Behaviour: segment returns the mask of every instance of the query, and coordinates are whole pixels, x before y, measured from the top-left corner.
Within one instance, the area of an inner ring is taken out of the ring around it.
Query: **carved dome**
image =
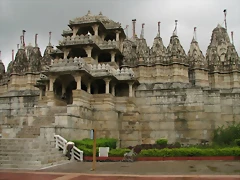
[[[28,59],[26,53],[24,49],[19,49],[16,55],[15,60],[14,59],[12,66],[14,74],[15,73],[21,74],[27,72],[28,70],[28,63],[29,65]]]
[[[100,11],[99,15],[94,15],[90,13],[92,12],[88,11],[88,12],[85,16],[74,18],[76,19],[70,20],[70,24],[79,24],[86,23],[101,22],[105,27],[106,28],[108,29],[113,28],[120,28],[121,26],[122,25],[118,22],[116,22],[112,20],[105,16],[104,17]]]
[[[190,48],[188,52],[188,56],[190,68],[194,68],[198,67],[205,68],[207,67],[207,63],[205,58],[201,50],[200,49],[200,48],[197,41],[193,38],[192,42],[191,43]]]
[[[53,46],[47,46],[44,52],[44,54],[41,61],[41,68],[42,70],[45,65],[50,65],[51,63],[52,57],[49,55],[54,51]]]
[[[40,50],[38,47],[34,47],[30,53],[28,58],[29,60],[29,70],[32,72],[39,72],[41,69],[41,60],[42,58]]]
[[[171,35],[169,46],[168,44],[167,50],[168,56],[175,56],[179,57],[186,58],[186,54],[179,40],[178,36],[174,35],[172,37]]]
[[[2,61],[1,59],[0,61],[0,80],[2,78],[5,73],[5,67],[3,62]]]

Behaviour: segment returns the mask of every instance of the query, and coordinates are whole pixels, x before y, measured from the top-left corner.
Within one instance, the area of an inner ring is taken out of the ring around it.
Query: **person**
[[[71,152],[74,146],[74,142],[69,141],[69,143],[68,141],[65,147],[66,157],[67,155],[69,161],[71,158]]]

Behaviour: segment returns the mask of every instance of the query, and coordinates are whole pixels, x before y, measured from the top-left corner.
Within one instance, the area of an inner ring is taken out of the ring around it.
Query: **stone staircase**
[[[55,143],[53,142],[48,142],[44,141],[44,139],[37,138],[31,139],[33,138],[18,138],[10,139],[0,138],[0,169],[34,169],[34,170],[42,168],[49,166],[65,163],[69,162],[67,159],[67,157],[63,155],[62,151],[59,151],[59,149],[55,148]]]
[[[39,136],[40,136],[40,127],[30,126],[25,126],[17,133],[16,137],[19,138],[35,138]]]

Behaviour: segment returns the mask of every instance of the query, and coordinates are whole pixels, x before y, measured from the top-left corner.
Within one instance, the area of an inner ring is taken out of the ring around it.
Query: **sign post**
[[[93,132],[93,156],[92,167],[91,171],[95,171],[96,167],[96,130],[94,127]]]

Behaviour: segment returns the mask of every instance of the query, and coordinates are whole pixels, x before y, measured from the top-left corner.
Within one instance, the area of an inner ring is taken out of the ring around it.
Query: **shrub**
[[[228,124],[228,126],[227,127],[223,126],[219,127],[215,130],[214,129],[213,143],[223,146],[227,146],[232,145],[236,142],[233,141],[236,139],[240,139],[240,123],[236,124],[237,123],[231,123],[233,124]]]
[[[234,141],[237,146],[240,146],[240,139],[235,139],[235,141]]]
[[[216,149],[201,149],[192,147],[190,148],[182,148],[166,149],[168,148],[162,149],[156,149],[142,150],[139,155],[139,156],[148,157],[181,157],[202,156],[240,156],[240,149],[239,147],[235,147]]]
[[[109,147],[111,149],[116,149],[116,146],[117,140],[112,138],[99,138],[101,139],[97,139],[96,142],[96,146],[99,147]],[[89,149],[92,149],[93,147],[93,140],[91,139],[85,139],[81,140],[75,140],[71,141],[74,142],[76,147],[80,146],[84,146]]]
[[[113,149],[109,151],[109,156],[114,157],[123,157],[125,153],[130,152],[130,149]]]
[[[158,139],[157,141],[156,139],[156,144],[161,145],[167,145],[168,141],[167,139]]]

